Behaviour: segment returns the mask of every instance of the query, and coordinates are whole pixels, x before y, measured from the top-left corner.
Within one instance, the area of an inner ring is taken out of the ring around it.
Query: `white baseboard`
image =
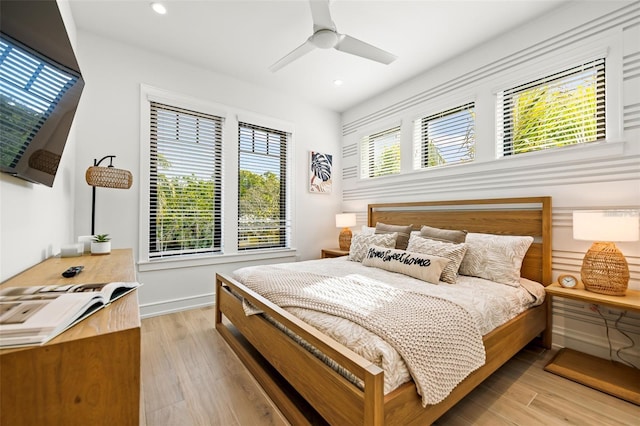
[[[215,292],[205,294],[167,300],[140,305],[141,319],[162,315],[188,310],[208,306],[214,305],[215,301]]]

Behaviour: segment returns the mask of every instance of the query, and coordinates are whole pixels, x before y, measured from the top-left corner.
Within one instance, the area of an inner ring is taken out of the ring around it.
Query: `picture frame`
[[[332,164],[333,156],[332,154],[322,153],[315,151],[310,151],[309,162],[309,169],[310,173],[309,182],[309,191],[312,193],[331,193],[332,187]]]

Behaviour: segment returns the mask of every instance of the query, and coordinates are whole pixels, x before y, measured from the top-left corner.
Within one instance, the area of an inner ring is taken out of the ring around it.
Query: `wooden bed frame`
[[[446,399],[436,405],[423,406],[413,382],[406,383],[387,395],[383,393],[383,370],[231,278],[216,274],[215,327],[291,423],[297,425],[307,424],[366,425],[431,424],[536,337],[541,337],[543,346],[550,348],[550,310],[547,302],[526,311],[483,337],[486,353],[486,363],[460,383]],[[524,260],[521,272],[522,276],[548,285],[551,281],[551,197],[529,197],[479,200],[371,204],[368,208],[368,226],[375,226],[376,222],[403,225],[413,224],[417,230],[423,225],[505,235],[531,235],[535,239]],[[299,345],[260,315],[245,316],[241,302],[230,290],[240,295],[320,350],[363,381],[365,389],[360,389]]]

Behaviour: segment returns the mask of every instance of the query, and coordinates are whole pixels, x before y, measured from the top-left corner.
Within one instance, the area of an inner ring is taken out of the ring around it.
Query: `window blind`
[[[503,156],[523,153],[538,150],[553,148],[605,139],[605,59],[599,59],[594,61],[524,84],[499,92],[497,104],[498,153]]]
[[[364,179],[400,173],[400,125],[377,133],[365,136],[361,140],[360,176]]]
[[[221,228],[222,202],[222,132],[223,118],[158,103],[151,101],[150,180],[149,258],[221,252],[222,236]]]
[[[475,117],[474,102],[418,119],[414,121],[413,141],[414,145],[414,169],[425,168],[471,161],[475,158]]]
[[[238,250],[244,250],[289,247],[290,224],[287,199],[287,151],[290,133],[242,122],[239,122],[239,170],[238,225]]]
[[[78,75],[61,65],[55,68],[40,58],[39,55],[3,34],[0,39],[0,133],[2,137],[2,165],[8,167],[15,167],[28,146],[50,116],[66,92],[78,82]]]

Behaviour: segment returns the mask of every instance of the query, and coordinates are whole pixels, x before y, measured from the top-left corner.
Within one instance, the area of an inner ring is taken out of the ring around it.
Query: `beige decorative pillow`
[[[368,247],[367,252],[362,262],[363,265],[382,269],[407,275],[434,284],[438,284],[443,269],[451,260],[436,256],[376,246],[373,245]]]
[[[529,236],[504,236],[489,234],[469,233],[466,238],[467,250],[459,270],[459,274],[479,277],[516,287],[520,286],[520,269],[525,255],[534,239]]]
[[[422,226],[420,232],[422,237],[428,238],[434,240],[457,243],[464,243],[467,235],[467,231],[461,230],[450,230],[430,227],[428,226]]]
[[[413,225],[404,226],[400,225],[391,225],[378,222],[376,226],[375,234],[379,234],[392,233],[396,232],[398,235],[396,242],[396,248],[402,250],[406,250],[410,234],[413,228]]]
[[[367,248],[371,245],[377,245],[383,247],[394,248],[396,244],[397,233],[373,235],[365,235],[361,233],[357,233],[352,236],[349,256],[349,260],[360,262],[362,261],[366,254]]]
[[[450,261],[443,270],[440,280],[451,284],[455,284],[458,276],[458,272],[460,265],[467,250],[467,245],[464,243],[457,244],[449,242],[444,242],[421,237],[419,236],[411,235],[408,245],[407,251],[439,256],[449,259]]]

